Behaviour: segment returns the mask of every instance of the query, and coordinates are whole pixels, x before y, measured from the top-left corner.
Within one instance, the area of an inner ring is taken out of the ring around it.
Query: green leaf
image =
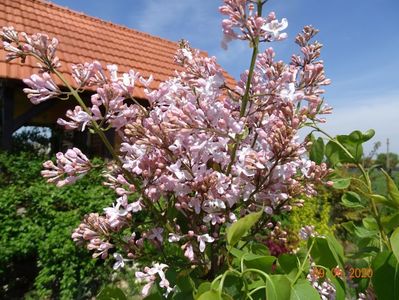
[[[373,194],[369,196],[371,197],[371,199],[375,201],[377,203],[385,205],[395,209],[399,208],[399,206],[394,202],[386,198],[385,196],[377,194]]]
[[[375,133],[375,130],[371,129],[369,129],[369,130],[362,134],[362,138],[363,142],[366,142],[374,137]]]
[[[223,291],[234,299],[240,299],[242,294],[242,291],[244,287],[244,283],[241,277],[238,277],[236,274],[232,275],[228,274],[230,275],[226,276],[223,285]]]
[[[377,222],[375,218],[373,217],[364,217],[362,221],[364,227],[369,230],[375,231],[379,230]]]
[[[107,286],[97,295],[96,299],[101,300],[127,300],[127,298],[121,289],[117,287],[111,286]]]
[[[190,292],[190,295],[194,289],[195,285],[192,279],[187,272],[183,271],[177,275],[176,282],[176,284],[180,289],[183,292]]]
[[[262,215],[263,211],[259,211],[259,212],[252,213],[245,216],[234,223],[226,230],[227,232],[227,241],[230,246],[234,246],[251,228],[255,225]]]
[[[267,273],[270,273],[272,268],[273,263],[276,261],[276,257],[272,256],[265,256],[249,253],[244,255],[243,260],[244,258],[244,263],[247,268],[252,268],[260,270]]]
[[[351,178],[340,178],[338,179],[332,179],[333,185],[332,187],[336,189],[344,189],[348,188],[351,182]]]
[[[363,148],[362,144],[370,139],[374,136],[375,132],[371,129],[364,133],[364,134],[359,131],[354,131],[348,135],[340,135],[336,136],[335,140],[331,140],[327,143],[325,152],[328,159],[333,166],[337,165],[340,163],[358,163],[361,161],[363,153]],[[337,143],[338,141],[348,151],[344,151]]]
[[[345,292],[346,288],[345,284],[340,278],[335,275],[332,274],[331,270],[327,269],[325,269],[326,274],[326,278],[330,279],[330,280],[334,286],[336,291],[335,298],[337,300],[345,300]]]
[[[399,208],[399,192],[398,188],[393,180],[390,176],[390,175],[386,173],[382,168],[381,170],[385,176],[386,177],[388,194],[390,198],[395,205],[395,206]]]
[[[391,231],[396,228],[399,227],[399,212],[396,213],[388,216],[383,216],[381,219],[382,226],[388,231]]]
[[[397,260],[395,256],[392,252],[385,251],[385,252],[378,253],[372,263],[373,274],[372,279],[373,286],[378,299],[384,300],[399,299],[399,265]]]
[[[247,252],[241,250],[234,247],[233,247],[230,249],[230,253],[234,256],[240,259],[244,256]]]
[[[204,293],[210,290],[211,288],[211,283],[209,282],[205,282],[201,283],[197,289],[197,291],[195,295],[195,298],[197,298]]]
[[[331,250],[335,252],[337,254],[337,258],[343,262],[344,258],[344,250],[342,245],[341,244],[335,237],[332,233],[327,233],[329,234],[326,234],[327,241]]]
[[[291,294],[290,287],[291,283],[287,276],[285,275],[271,275],[268,279],[266,285],[266,291],[267,299],[270,300],[289,300],[290,298],[290,292]]]
[[[359,226],[355,226],[354,233],[357,237],[363,239],[363,238],[367,238],[376,237],[376,236],[378,232],[377,230],[372,230],[364,228],[366,227]]]
[[[352,161],[348,155],[342,150],[340,146],[338,146],[335,141],[330,140],[326,145],[325,150],[325,154],[328,159],[328,160],[333,167],[345,162],[352,162]]]
[[[360,196],[356,193],[351,191],[349,191],[342,195],[341,200],[343,205],[350,208],[363,208],[365,207],[361,200]]]
[[[290,300],[320,300],[320,297],[317,291],[312,287],[308,281],[304,280],[300,280],[299,282],[292,287]]]
[[[310,160],[314,161],[317,164],[319,164],[323,162],[325,148],[323,139],[320,137],[316,140],[311,141],[313,142],[310,151],[309,156]]]
[[[296,275],[298,271],[298,259],[296,255],[290,254],[282,254],[282,255],[278,257],[278,263],[281,268],[284,272],[286,274],[291,278],[292,276],[292,280]]]
[[[268,256],[270,255],[270,251],[268,247],[264,244],[257,242],[255,242],[251,244],[251,249],[252,253],[260,255]]]
[[[356,228],[356,227],[353,221],[347,221],[349,222],[345,222],[340,225],[345,228],[346,231],[352,234],[354,234],[354,232]]]
[[[340,135],[336,137],[339,142],[346,148],[353,158],[352,160],[349,155],[345,154],[349,159],[343,162],[359,162],[361,159],[363,154],[362,139],[361,140],[362,135],[360,131],[354,131],[348,136],[344,135]]]
[[[392,250],[398,262],[399,260],[399,226],[393,233],[391,236],[390,240],[392,248]]]
[[[350,258],[355,259],[359,259],[373,257],[378,253],[380,252],[380,251],[379,247],[367,246],[369,247],[362,247],[352,255],[351,254]]]
[[[308,244],[309,246],[313,241],[313,246],[311,250],[311,255],[315,263],[319,265],[323,266],[329,269],[338,266],[342,269],[344,269],[343,255],[343,251],[342,247],[337,245],[338,242],[335,239],[331,241],[327,238],[316,237],[312,239],[309,239]]]
[[[223,298],[219,296],[218,292],[214,290],[210,290],[201,294],[199,298],[196,299],[201,300],[222,300]]]

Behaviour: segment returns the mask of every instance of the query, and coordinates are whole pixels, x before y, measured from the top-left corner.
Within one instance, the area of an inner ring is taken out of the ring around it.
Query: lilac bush
[[[95,213],[88,214],[72,235],[73,240],[93,252],[93,257],[109,258],[111,252],[115,260],[115,270],[131,262],[137,263],[142,270],[136,272],[137,280],[145,283],[142,293],[147,296],[155,281],[168,294],[176,292],[176,287],[169,282],[167,274],[170,268],[177,272],[186,270],[203,280],[217,280],[231,263],[232,247],[240,241],[240,251],[250,243],[269,237],[264,244],[276,256],[288,251],[284,246],[287,233],[281,229],[276,217],[290,211],[293,206],[302,206],[301,195],[314,196],[318,184],[333,185],[326,177],[331,171],[324,162],[315,163],[306,155],[312,141],[300,139],[299,130],[308,125],[315,128],[332,109],[323,102],[324,86],[329,84],[320,55],[322,45],[313,39],[319,30],[307,25],[295,38],[301,54],[293,54],[290,63],[275,60],[275,51],[270,47],[261,52],[260,43],[285,40],[288,21],[284,19],[278,20],[274,12],[262,17],[262,9],[266,1],[236,0],[225,0],[219,11],[227,17],[222,23],[224,38],[222,44],[225,48],[232,39],[248,41],[253,52],[249,69],[243,72],[235,85],[228,84],[215,57],[203,57],[185,41],[181,41],[174,60],[183,69],[154,89],[150,88],[153,77],[145,78],[133,70],[120,74],[116,65],[103,66],[97,61],[72,66],[73,83],[67,82],[59,71],[60,63],[55,54],[58,41],[44,34],[28,35],[16,32],[12,27],[5,27],[1,33],[8,60],[33,56],[39,61],[40,71],[24,81],[29,87],[24,90],[31,102],[37,104],[52,98],[75,98],[78,105],[56,122],[67,130],[86,130],[98,134],[113,156],[104,173],[104,184],[116,191],[115,203],[105,208],[103,214]],[[59,186],[73,183],[93,167],[86,156],[76,148],[57,154],[57,162],[45,162],[43,176]],[[310,269],[306,289],[311,284],[323,299],[334,299],[336,290],[331,281],[319,282]],[[143,87],[149,106],[142,106],[133,96],[133,91],[139,85]],[[115,130],[122,142],[118,145],[111,145],[104,133],[108,130]],[[87,87],[97,89],[87,106],[79,94]],[[302,230],[301,235],[317,239],[310,225]],[[58,77],[68,91],[60,90],[52,77]],[[243,232],[236,238],[238,228],[251,232],[246,238]],[[305,268],[305,261],[292,286],[296,283]],[[241,261],[242,275],[246,272]]]
[[[251,1],[226,1],[219,11],[228,17],[223,21],[224,43],[233,39],[249,40],[254,50],[250,69],[244,72],[236,86],[229,86],[215,57],[203,57],[183,40],[174,58],[184,69],[152,91],[149,86],[153,78],[145,79],[133,70],[120,75],[116,65],[108,65],[106,71],[98,61],[72,66],[75,90],[63,78],[58,70],[60,64],[55,52],[58,42],[43,34],[29,36],[24,33],[19,34],[11,27],[4,28],[2,35],[9,60],[33,55],[40,63],[40,72],[23,81],[31,88],[24,89],[32,103],[37,104],[52,98],[71,95],[77,98],[79,105],[66,113],[66,119],[59,119],[57,123],[68,129],[96,131],[103,138],[106,130],[114,129],[121,138],[122,144],[115,150],[106,142],[115,159],[105,174],[106,185],[115,190],[117,197],[115,204],[104,209],[104,215],[90,214],[73,233],[72,238],[94,252],[93,257],[107,258],[109,249],[121,249],[124,256],[139,262],[146,242],[161,251],[166,243],[176,243],[184,251],[184,255],[191,264],[201,269],[204,275],[217,273],[226,261],[220,250],[225,241],[225,227],[251,212],[263,211],[259,227],[271,221],[274,215],[290,210],[299,195],[315,195],[314,184],[322,181],[328,170],[325,164],[317,165],[305,157],[307,142],[299,140],[298,131],[308,120],[321,121],[318,116],[330,110],[323,104],[321,87],[330,83],[324,74],[323,62],[319,60],[321,44],[309,41],[318,31],[307,26],[295,41],[301,46],[302,56],[294,55],[290,64],[274,60],[275,52],[270,47],[258,55],[259,43],[285,39],[286,18],[278,21],[273,12],[264,19],[261,15],[262,4]],[[44,163],[43,176],[59,186],[72,183],[82,174],[88,171],[91,165],[86,156],[76,147],[63,154],[58,152],[56,165],[50,161]],[[138,80],[144,87],[150,107],[140,106],[132,95]],[[90,105],[86,106],[77,93],[88,86],[97,88]],[[154,219],[147,224],[136,223],[135,213],[143,211]],[[52,79],[52,75],[58,76],[71,91],[62,92]],[[149,269],[147,278],[139,271],[137,277],[155,280],[155,273]],[[179,224],[176,215],[184,218],[184,224]],[[116,240],[114,236],[122,231],[124,236]],[[164,288],[168,288],[165,278],[161,275]],[[211,256],[204,251],[207,247],[211,248]]]

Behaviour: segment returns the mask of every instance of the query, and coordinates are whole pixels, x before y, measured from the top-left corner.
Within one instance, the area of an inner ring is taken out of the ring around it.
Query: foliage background
[[[92,172],[74,185],[60,189],[46,183],[40,175],[41,165],[45,158],[38,156],[33,152],[21,152],[17,154],[10,154],[3,152],[0,155],[0,222],[2,229],[0,241],[0,298],[19,298],[24,296],[28,298],[77,299],[88,298],[95,294],[102,285],[110,279],[110,266],[101,261],[93,260],[86,249],[78,247],[74,244],[71,238],[72,231],[80,222],[86,213],[95,211],[99,212],[114,201],[114,196],[112,191],[101,185],[101,178],[99,170]]]

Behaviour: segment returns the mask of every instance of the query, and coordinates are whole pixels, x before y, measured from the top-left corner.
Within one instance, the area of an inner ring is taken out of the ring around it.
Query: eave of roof
[[[0,26],[13,26],[18,31],[23,31],[29,34],[40,32],[45,33],[52,37],[57,37],[60,43],[57,54],[61,61],[62,65],[60,70],[71,83],[71,65],[98,60],[104,65],[109,64],[117,64],[120,72],[126,72],[130,69],[140,72],[142,76],[147,77],[152,74],[154,78],[152,88],[156,88],[162,82],[174,75],[174,71],[182,69],[172,61],[178,46],[177,43],[158,37],[80,13],[44,0],[2,0],[0,4]],[[7,64],[4,59],[0,60],[0,78],[21,79],[26,78],[37,71],[36,62],[29,57],[23,65],[17,60]],[[227,73],[223,72],[229,86],[234,86],[236,81]],[[140,85],[135,90],[135,97],[146,98]],[[5,58],[5,52],[1,48],[0,53],[1,58]],[[208,55],[204,51],[202,55]]]

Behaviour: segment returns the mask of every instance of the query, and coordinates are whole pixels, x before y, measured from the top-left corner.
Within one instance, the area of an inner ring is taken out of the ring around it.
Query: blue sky
[[[305,25],[312,24],[321,31],[317,39],[324,44],[323,58],[325,62],[327,75],[332,81],[332,85],[327,88],[326,101],[335,108],[333,115],[329,117],[325,128],[333,134],[344,134],[356,129],[365,130],[373,127],[377,132],[374,142],[378,140],[384,143],[390,137],[392,151],[399,152],[399,1],[395,0],[367,0],[359,1],[337,0],[331,1],[309,0],[271,0],[266,4],[265,11],[275,10],[278,18],[286,17],[289,21],[288,40],[267,45],[274,47],[280,58],[288,61],[291,54],[299,51],[293,41],[296,34]],[[236,41],[230,44],[227,51],[221,49],[220,42],[222,37],[220,23],[222,18],[218,12],[221,1],[215,0],[89,0],[85,1],[69,0],[52,0],[53,2],[96,17],[165,38],[176,41],[182,38],[189,40],[192,45],[216,56],[220,64],[236,78],[249,65],[250,55],[245,42]]]

